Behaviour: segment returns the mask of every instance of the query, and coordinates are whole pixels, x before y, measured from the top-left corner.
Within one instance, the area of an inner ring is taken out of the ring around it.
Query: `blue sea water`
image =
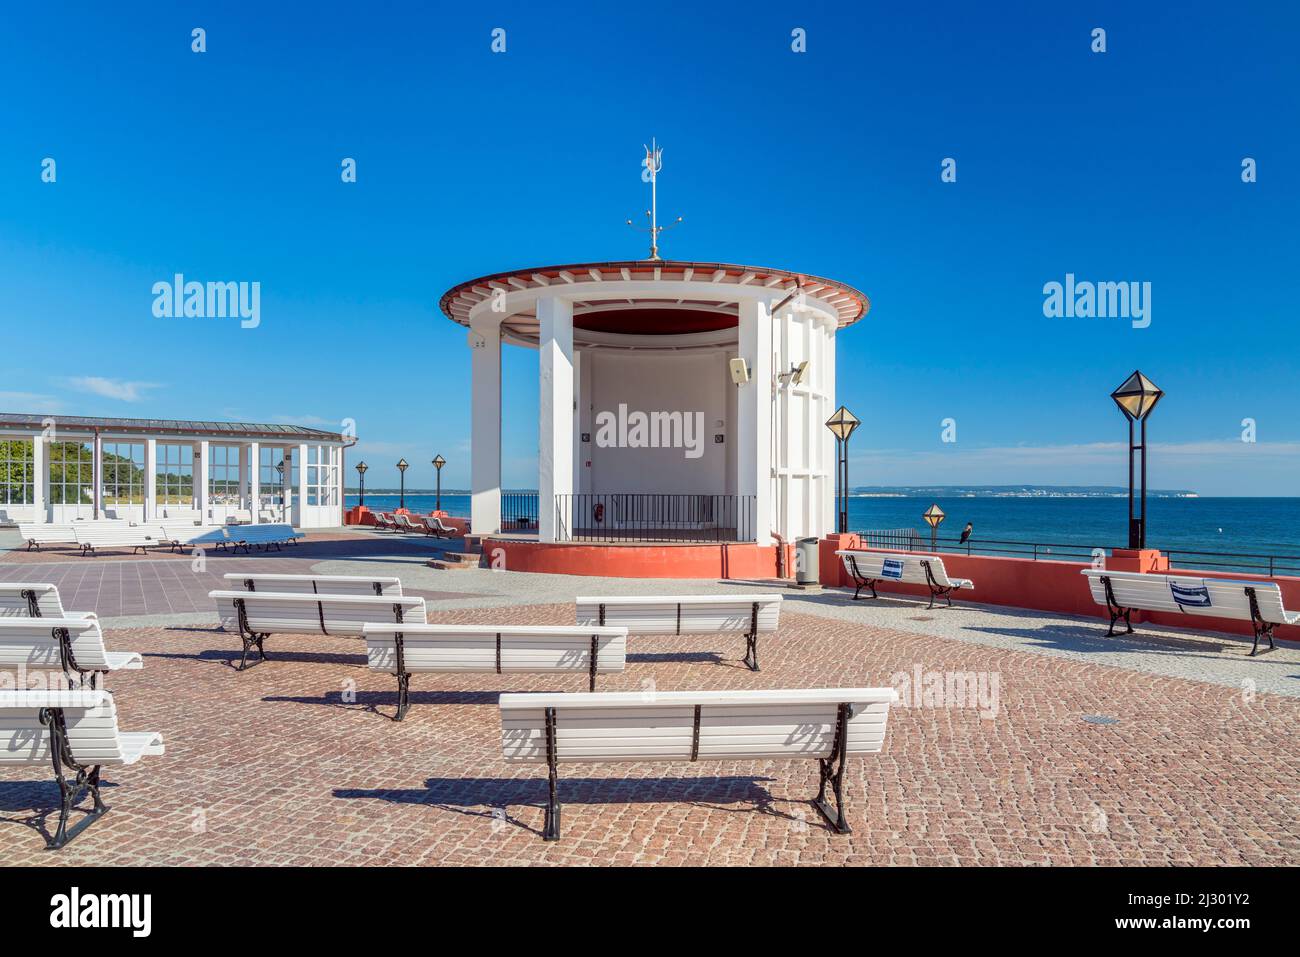
[[[915,528],[926,537],[930,534],[920,515],[935,500],[948,516],[939,531],[942,538],[957,537],[967,521],[974,522],[974,540],[995,540],[1110,548],[1127,544],[1127,498],[943,498],[939,499],[850,497],[848,522],[852,530]],[[1148,546],[1168,550],[1300,555],[1300,498],[1161,498],[1148,500]],[[442,507],[452,515],[469,517],[469,495],[442,495]],[[413,511],[428,512],[436,503],[433,495],[406,495],[406,506]],[[367,507],[389,510],[398,507],[397,495],[366,495]],[[347,504],[355,506],[358,497],[349,494]]]

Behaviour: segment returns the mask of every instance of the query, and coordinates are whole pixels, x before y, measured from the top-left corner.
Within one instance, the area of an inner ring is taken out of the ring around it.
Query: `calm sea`
[[[1300,553],[1300,498],[1197,498],[1193,499],[1149,499],[1148,544],[1157,548],[1248,553]],[[967,521],[974,522],[974,539],[1063,544],[1092,547],[1126,546],[1127,500],[1123,498],[941,498],[936,501],[948,516],[939,531],[942,537],[957,537]],[[928,536],[921,514],[931,503],[932,499],[852,497],[849,512],[851,530],[914,528]],[[442,505],[451,515],[468,517],[470,509],[469,495],[442,495]],[[434,507],[433,495],[406,495],[407,508],[425,513]],[[398,504],[398,496],[366,495],[368,507],[393,510]],[[356,504],[356,495],[347,497],[348,506]]]

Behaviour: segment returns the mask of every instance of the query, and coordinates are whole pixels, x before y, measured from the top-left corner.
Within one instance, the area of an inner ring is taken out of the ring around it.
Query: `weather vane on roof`
[[[666,229],[669,229],[682,222],[682,217],[678,217],[674,222],[667,226],[658,226],[657,221],[657,174],[662,168],[662,149],[658,147],[656,141],[652,138],[652,145],[644,147],[645,157],[642,164],[642,181],[651,183],[651,208],[644,213],[650,222],[649,227],[639,227],[649,232],[650,238],[650,261],[660,261],[657,242],[659,234]],[[629,218],[626,225],[635,227]]]

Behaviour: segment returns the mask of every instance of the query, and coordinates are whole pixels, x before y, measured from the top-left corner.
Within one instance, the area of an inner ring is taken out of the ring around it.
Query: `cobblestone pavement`
[[[266,644],[272,659],[242,674],[232,671],[238,640],[216,628],[205,594],[226,570],[302,571],[398,574],[409,592],[426,595],[434,621],[572,622],[572,597],[581,593],[772,591],[773,583],[643,581],[426,569],[423,541],[325,534],[312,549],[212,562],[201,575],[177,560],[27,564],[0,556],[0,579],[57,580],[71,609],[99,611],[112,649],[144,651],[146,669],[112,677],[124,729],[162,731],[167,755],[105,772],[110,812],[61,853],[46,852],[31,818],[58,801],[47,768],[0,769],[0,860],[10,863],[319,864],[458,863],[885,864],[1300,863],[1300,654],[1293,645],[1253,660],[1236,638],[1163,630],[1110,640],[1097,620],[972,605],[930,611],[910,599],[852,603],[840,589],[820,594],[787,591],[781,632],[760,641],[761,674],[743,669],[739,637],[649,637],[633,639],[625,673],[601,677],[602,690],[822,687],[901,684],[904,676],[974,672],[997,697],[959,707],[901,706],[892,712],[884,754],[850,760],[846,781],[852,836],[828,834],[808,801],[816,789],[816,762],[775,761],[562,766],[563,841],[548,845],[540,840],[545,768],[507,766],[502,759],[496,695],[502,691],[584,690],[580,676],[417,675],[411,713],[401,725],[387,719],[396,701],[393,678],[366,670],[363,644],[351,639],[274,635]]]
[[[58,798],[44,767],[0,770],[0,858],[12,863],[519,864],[526,863],[761,864],[1300,864],[1297,833],[1300,701],[1282,695],[1246,694],[1222,686],[791,613],[779,634],[760,645],[765,670],[755,675],[739,664],[740,639],[692,636],[637,639],[623,674],[602,676],[601,690],[746,688],[881,685],[903,673],[969,671],[998,677],[996,709],[899,707],[892,713],[884,754],[850,760],[846,781],[852,836],[830,835],[807,801],[816,790],[816,761],[783,761],[561,766],[564,840],[550,845],[540,839],[545,770],[503,763],[496,695],[502,690],[582,690],[582,676],[417,675],[411,712],[401,725],[388,720],[395,701],[394,681],[364,668],[363,645],[350,639],[276,635],[266,643],[271,659],[242,674],[231,670],[237,642],[230,634],[196,626],[111,631],[112,647],[144,651],[146,669],[111,679],[125,729],[162,731],[167,755],[107,771],[109,813],[62,852],[50,854],[26,819]],[[571,615],[570,606],[439,613],[438,620],[561,622]],[[1085,722],[1093,714],[1118,719],[1109,726]],[[355,681],[355,704],[344,694]]]

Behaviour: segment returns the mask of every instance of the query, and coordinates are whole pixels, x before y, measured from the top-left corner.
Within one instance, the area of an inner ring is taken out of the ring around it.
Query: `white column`
[[[822,444],[819,466],[823,476],[819,479],[821,491],[820,526],[817,531],[820,537],[830,534],[836,530],[835,479],[837,465],[836,460],[836,444],[834,436],[824,424],[839,406],[836,400],[836,326],[828,323],[821,327],[822,337],[822,354],[815,380],[820,383],[820,389],[826,397],[823,401],[819,430]]]
[[[552,296],[543,296],[538,300],[537,311],[540,327],[539,356],[539,539],[543,542],[557,541],[557,496],[569,496],[573,491],[573,415],[574,393],[572,302]],[[565,527],[572,529],[570,508],[561,520]]]
[[[468,337],[471,355],[472,391],[471,424],[471,528],[474,534],[492,534],[501,530],[501,348],[499,320],[489,319],[473,325]]]
[[[742,301],[739,305],[739,354],[749,366],[750,381],[739,388],[737,400],[737,495],[754,496],[753,521],[757,544],[771,544],[772,512],[771,412],[773,380],[770,302]]]
[[[250,464],[248,472],[249,497],[252,521],[257,524],[260,520],[259,516],[261,492],[260,485],[260,443],[255,441],[249,444],[248,451]]]
[[[195,449],[194,486],[196,506],[200,512],[201,523],[206,525],[209,521],[209,490],[210,456],[209,443],[206,439],[197,443]]]
[[[308,482],[308,446],[300,443],[295,452],[294,460],[298,468],[298,480],[296,493],[297,501],[297,524],[303,527],[307,527],[307,517],[306,508],[308,504],[307,486]]]
[[[49,471],[47,463],[47,447],[43,433],[37,433],[32,436],[33,448],[32,466],[33,470],[33,521],[37,523],[45,523],[47,519],[46,507],[49,500]]]
[[[335,459],[337,466],[336,476],[337,492],[337,510],[335,518],[330,524],[340,526],[344,525],[344,514],[346,510],[346,482],[345,478],[346,466],[346,445],[335,448]]]
[[[586,449],[581,440],[583,428],[583,406],[585,402],[583,395],[583,372],[584,358],[582,352],[575,349],[573,353],[573,414],[571,427],[572,445],[572,482],[571,491],[576,494],[583,492],[584,464],[583,457]]]
[[[239,498],[241,507],[249,507],[248,494],[249,490],[248,477],[248,445],[241,443],[238,448],[238,466],[239,470],[238,487]]]
[[[103,518],[103,503],[102,499],[103,485],[103,448],[101,435],[97,431],[93,438],[92,473],[92,497],[93,507],[92,518],[96,520]]]
[[[147,438],[145,444],[143,521],[147,523],[155,520],[158,516],[157,499],[157,441],[153,438]]]

